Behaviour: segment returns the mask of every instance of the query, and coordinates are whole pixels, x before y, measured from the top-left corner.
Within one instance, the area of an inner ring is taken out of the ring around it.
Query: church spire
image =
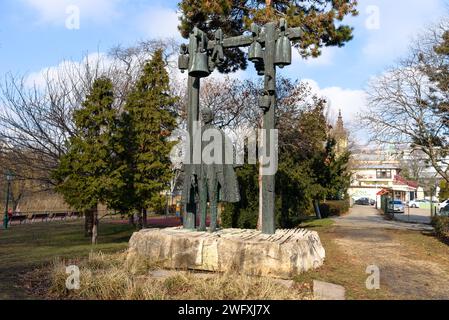
[[[342,116],[341,109],[339,109],[339,114],[336,126],[336,130],[339,132],[343,132],[345,131],[344,126],[343,118]]]
[[[335,139],[337,143],[336,147],[337,155],[340,155],[347,151],[348,145],[348,134],[345,128],[344,129],[344,125],[341,108],[340,108],[338,117],[335,128],[333,131],[333,136]]]

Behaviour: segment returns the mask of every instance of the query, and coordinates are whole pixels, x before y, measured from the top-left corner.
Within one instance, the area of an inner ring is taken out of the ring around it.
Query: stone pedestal
[[[221,230],[215,233],[197,232],[180,228],[168,228],[164,229],[148,229],[134,233],[130,240],[128,257],[137,256],[161,262],[165,268],[196,270],[218,272],[236,272],[251,275],[288,279],[302,272],[319,267],[324,263],[325,251],[317,233],[303,229],[279,230],[273,235],[266,235],[256,230],[228,229]]]

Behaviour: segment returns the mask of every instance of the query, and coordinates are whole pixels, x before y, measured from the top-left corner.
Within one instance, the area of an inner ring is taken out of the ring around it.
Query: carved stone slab
[[[272,235],[263,234],[259,231],[239,229],[226,229],[213,233],[192,231],[181,228],[168,228],[164,229],[148,229],[134,233],[130,240],[129,246],[128,257],[135,255],[162,263],[164,267],[175,269],[186,269],[219,272],[237,272],[250,275],[288,279],[302,272],[322,266],[325,258],[325,251],[317,233],[303,229],[278,230]]]

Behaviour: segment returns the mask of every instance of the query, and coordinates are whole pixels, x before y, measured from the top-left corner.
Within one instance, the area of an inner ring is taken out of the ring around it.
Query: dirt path
[[[335,226],[332,231],[335,243],[350,257],[365,266],[376,265],[380,268],[381,289],[386,287],[397,299],[449,299],[449,247],[441,243],[430,235],[432,228],[426,225],[414,224],[409,224],[393,221],[388,221],[378,214],[378,211],[370,207],[356,206],[351,211],[349,215],[335,219]]]

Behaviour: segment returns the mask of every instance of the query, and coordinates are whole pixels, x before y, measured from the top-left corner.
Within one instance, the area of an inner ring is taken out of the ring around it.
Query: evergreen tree
[[[133,91],[129,94],[125,107],[125,111],[122,117],[122,142],[121,158],[124,162],[118,167],[117,175],[121,177],[123,182],[121,187],[127,190],[119,193],[125,198],[132,201],[132,206],[139,214],[143,214],[143,225],[146,225],[146,209],[151,206],[152,199],[168,188],[171,177],[171,163],[169,155],[174,143],[168,141],[168,138],[176,127],[176,118],[172,108],[177,99],[169,95],[169,77],[166,69],[162,50],[157,50],[150,61],[145,64],[141,77],[137,82]],[[126,204],[124,200],[119,202]]]
[[[279,132],[279,167],[276,176],[276,187],[275,210],[277,226],[283,228],[292,228],[298,225],[301,217],[317,213],[316,208],[320,201],[328,199],[342,199],[346,194],[350,181],[350,175],[347,169],[349,158],[349,152],[337,157],[336,152],[335,140],[328,136],[328,125],[325,115],[325,104],[320,100],[315,104],[304,109],[296,116],[294,112],[280,112],[278,127],[283,128]],[[237,169],[237,173],[242,201],[235,204],[226,204],[222,216],[223,227],[255,228],[258,220],[258,204],[259,198],[257,179],[258,175],[257,166],[247,165]]]
[[[325,189],[325,191],[320,200],[326,199],[327,200],[342,200],[346,197],[350,184],[350,173],[347,167],[350,159],[350,152],[348,151],[339,156],[336,153],[336,142],[334,138],[329,137],[326,143],[326,147],[320,155],[314,159],[313,167],[319,184]]]
[[[430,102],[436,109],[443,119],[443,124],[449,129],[449,51],[449,31],[445,31],[442,35],[439,43],[432,48],[433,52],[436,56],[436,62],[431,60],[431,63],[426,63],[429,61],[424,61],[424,70],[429,77],[430,80],[435,86],[434,90],[435,94],[431,97]],[[440,144],[444,144],[443,140]]]
[[[83,212],[86,217],[86,233],[91,236],[94,243],[96,242],[96,231],[98,224],[97,204],[106,203],[110,192],[110,187],[113,183],[111,173],[114,151],[113,137],[116,123],[116,112],[113,106],[114,98],[112,81],[106,78],[99,78],[94,83],[88,96],[80,109],[74,112],[74,123],[77,129],[77,135],[70,140],[70,144],[67,154],[62,157],[59,166],[53,174],[59,183],[56,189],[64,198],[69,205]]]
[[[183,37],[187,38],[195,25],[211,35],[216,29],[221,28],[226,36],[237,36],[248,30],[252,22],[263,24],[270,21],[275,21],[282,17],[286,18],[290,27],[301,27],[305,30],[302,39],[296,43],[296,47],[300,49],[301,54],[305,57],[311,56],[316,57],[320,55],[322,46],[342,46],[353,38],[351,27],[340,23],[348,15],[356,15],[356,0],[325,0],[321,1],[309,0],[304,1],[266,0],[228,0],[220,1],[198,0],[183,0],[179,2],[179,7],[182,14],[181,22],[179,29]],[[237,49],[226,49],[226,61],[219,71],[228,72],[246,68],[247,64],[243,50]]]
[[[440,183],[440,189],[438,197],[439,197],[440,202],[445,201],[443,200],[449,199],[449,184],[447,181],[443,180]]]

